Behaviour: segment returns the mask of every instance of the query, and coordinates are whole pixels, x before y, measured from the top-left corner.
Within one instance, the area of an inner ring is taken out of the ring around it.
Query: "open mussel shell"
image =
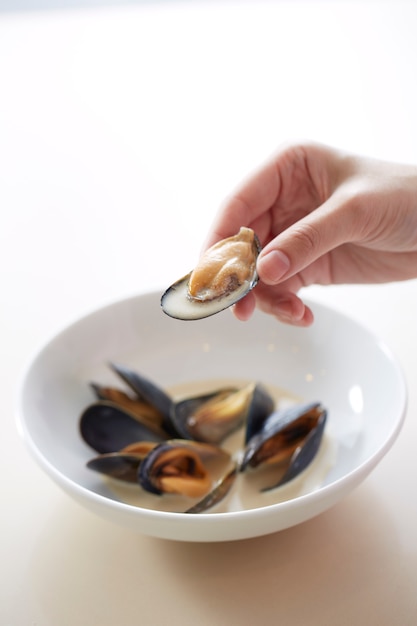
[[[292,455],[288,466],[285,472],[277,482],[268,487],[264,487],[262,491],[267,491],[283,485],[295,478],[311,464],[318,452],[322,440],[327,418],[327,411],[323,411],[318,420],[317,424],[307,436],[300,446],[298,446]]]
[[[164,419],[161,413],[143,399],[114,387],[100,385],[96,383],[89,383],[99,401],[110,403],[125,411],[130,415],[163,439],[169,438],[172,435],[166,431],[163,426]]]
[[[135,393],[130,394],[116,387],[106,386],[91,382],[90,386],[98,400],[111,402],[128,411],[130,414],[150,427],[158,430],[162,427],[163,418],[162,414],[145,400],[141,398]]]
[[[138,396],[138,398],[143,400],[157,411],[162,417],[162,426],[170,436],[175,436],[178,434],[172,426],[171,413],[173,402],[172,398],[160,387],[147,378],[135,371],[119,364],[111,363],[110,365],[113,370]]]
[[[182,438],[220,445],[226,437],[243,425],[245,426],[245,440],[260,430],[266,419],[272,412],[274,408],[274,400],[267,390],[260,384],[251,383],[241,388],[223,388],[210,393],[200,395],[178,401],[173,405],[171,417],[175,428]]]
[[[172,440],[160,444],[150,451],[139,467],[138,474],[138,482],[146,490],[152,493],[160,495],[164,493],[178,494],[194,498],[202,498],[210,492],[215,484],[225,473],[226,469],[230,462],[230,455],[218,447],[203,443],[184,440]]]
[[[241,463],[241,472],[248,467],[256,467],[266,464],[276,464],[288,461],[292,456],[297,448],[304,442],[309,434],[317,427],[320,417],[328,412],[318,403],[308,403],[279,410],[271,414],[264,423],[262,430],[253,436],[246,445]]]
[[[261,250],[260,242],[252,229],[242,227],[236,235],[220,241],[205,252],[194,270],[170,286],[161,297],[161,307],[166,314],[174,318],[182,320],[196,320],[211,316],[233,305],[245,296],[258,282],[256,267],[257,258]]]
[[[236,462],[227,473],[217,482],[212,490],[204,497],[201,500],[185,511],[185,513],[194,514],[202,513],[212,508],[221,502],[225,498],[232,488],[236,480],[238,473],[238,465]]]
[[[181,436],[187,439],[215,444],[219,444],[230,434],[243,425],[251,400],[254,386],[251,384],[242,388],[223,388],[210,393],[200,395],[179,401],[173,406],[171,415],[174,426]]]
[[[87,462],[86,466],[90,469],[112,478],[132,483],[137,483],[137,474],[139,466],[151,449],[158,445],[156,442],[138,442],[128,446],[117,452],[108,453],[102,454],[94,458]]]
[[[275,400],[264,386],[258,383],[254,386],[253,390],[248,408],[246,417],[245,436],[245,446],[251,438],[262,430],[267,419],[273,412],[275,408]]]
[[[79,425],[81,436],[88,445],[101,454],[105,453],[116,452],[135,442],[142,441],[147,441],[162,442],[164,438],[140,422],[127,412],[111,402],[97,402],[88,406],[80,416]]]

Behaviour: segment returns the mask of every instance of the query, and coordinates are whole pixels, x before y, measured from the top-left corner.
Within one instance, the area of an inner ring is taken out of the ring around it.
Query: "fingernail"
[[[272,250],[272,251],[260,256],[257,265],[259,275],[262,281],[269,283],[276,283],[287,273],[290,267],[290,262],[286,254],[285,254],[279,250]]]
[[[285,300],[283,300],[276,303],[276,307],[275,314],[283,321],[291,322],[293,318],[294,311],[293,310],[292,302]]]
[[[283,300],[278,300],[275,304],[276,313],[275,314],[282,318],[293,321],[298,321],[301,319],[303,312],[302,308],[296,306],[296,303],[291,299],[281,299]]]
[[[304,317],[306,309],[304,303],[297,298],[284,298],[275,302],[274,311],[274,315],[280,319],[281,321],[285,321],[294,324],[301,322]]]

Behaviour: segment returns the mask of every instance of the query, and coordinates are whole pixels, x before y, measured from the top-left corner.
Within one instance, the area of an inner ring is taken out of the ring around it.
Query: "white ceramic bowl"
[[[396,360],[384,344],[360,325],[330,308],[311,302],[316,322],[308,329],[292,328],[260,313],[245,323],[237,322],[229,311],[201,321],[182,322],[169,318],[160,310],[159,293],[150,293],[114,303],[79,320],[51,340],[35,355],[24,374],[18,401],[18,427],[31,453],[45,472],[76,500],[99,515],[152,536],[186,541],[220,541],[241,539],[272,533],[302,522],[326,510],[346,495],[366,477],[392,446],[402,426],[406,407],[406,389],[404,379]],[[92,399],[89,381],[109,382],[108,361],[114,361],[134,368],[165,388],[215,380],[238,379],[259,381],[285,390],[290,396],[306,400],[319,400],[328,408],[329,414],[322,450],[310,468],[292,484],[265,495],[249,495],[242,486],[218,510],[198,515],[162,511],[131,504],[100,475],[86,468],[85,464],[94,454],[80,438],[78,427],[79,413]]]

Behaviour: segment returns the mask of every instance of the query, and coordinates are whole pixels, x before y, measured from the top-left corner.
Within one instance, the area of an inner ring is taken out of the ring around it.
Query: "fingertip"
[[[242,299],[235,304],[232,308],[233,313],[238,320],[243,321],[247,321],[252,315],[255,309],[256,305],[256,301],[254,296],[251,292]]]
[[[310,308],[306,306],[305,305],[303,315],[299,318],[293,318],[286,322],[295,326],[302,327],[308,327],[312,325],[314,321],[314,316]]]
[[[302,300],[294,294],[286,294],[286,296],[278,300],[274,303],[273,312],[274,316],[281,322],[295,326],[304,327],[310,326],[314,320],[314,316],[310,308],[304,304]]]
[[[311,309],[307,306],[305,306],[305,312],[303,318],[303,326],[311,326],[314,322],[314,315]]]

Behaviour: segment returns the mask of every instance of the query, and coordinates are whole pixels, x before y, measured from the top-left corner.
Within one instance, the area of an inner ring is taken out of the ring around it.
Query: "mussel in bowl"
[[[100,454],[86,463],[88,468],[108,477],[130,483],[137,483],[137,477],[139,466],[149,452],[159,444],[156,442],[140,441],[133,444],[130,444],[119,451]]]
[[[138,482],[145,490],[155,494],[172,494],[183,495],[193,498],[200,498],[206,495],[211,491],[215,484],[225,473],[231,461],[230,454],[218,447],[210,444],[184,440],[171,440],[160,444],[151,450],[139,466],[138,473]]]
[[[241,381],[212,387],[206,383],[201,384],[201,391],[190,396],[184,389],[167,391],[141,374],[125,366],[110,364],[112,371],[128,389],[123,389],[109,385],[89,384],[97,399],[83,410],[79,419],[79,429],[84,442],[99,454],[87,461],[87,468],[117,481],[117,489],[124,483],[136,484],[140,507],[147,491],[147,502],[156,495],[168,494],[167,509],[179,507],[185,513],[200,513],[215,507],[221,502],[223,508],[234,501],[234,496],[225,504],[226,497],[232,490],[239,495],[245,492],[245,482],[251,492],[269,491],[298,477],[315,459],[320,448],[327,417],[327,410],[319,403],[298,404],[295,399],[288,398],[276,389],[268,388],[259,382]],[[165,507],[155,503],[149,506]]]
[[[274,401],[268,390],[258,383],[250,383],[240,387],[224,387],[212,392],[184,398],[173,404],[171,415],[174,427],[183,438],[220,445],[231,433],[244,426],[246,432],[250,432],[256,420],[265,419],[273,411]]]
[[[137,441],[149,441],[160,442],[167,438],[164,435],[152,429],[137,419],[135,415],[114,403],[106,401],[99,401],[91,404],[84,409],[79,419],[79,428],[81,436],[85,443],[101,454],[116,452]]]
[[[236,235],[222,240],[215,244],[202,255],[194,270],[173,284],[166,290],[161,299],[161,305],[164,312],[174,318],[184,320],[196,320],[211,316],[231,306],[244,297],[258,282],[256,267],[257,258],[261,250],[259,239],[253,230],[243,226]]]
[[[283,485],[296,477],[307,468],[316,456],[321,443],[327,418],[327,411],[319,402],[301,404],[275,411],[267,418],[259,431],[250,438],[245,447],[240,467],[242,472],[250,468],[258,468],[267,466],[276,468],[276,477],[270,485],[265,486],[263,490],[269,490]]]

